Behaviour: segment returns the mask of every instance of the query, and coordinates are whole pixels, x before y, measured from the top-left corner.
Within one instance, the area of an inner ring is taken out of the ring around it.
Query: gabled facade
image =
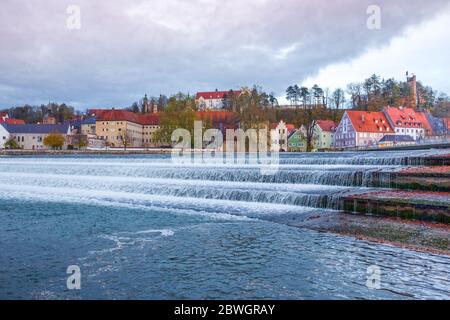
[[[417,112],[412,108],[398,108],[386,106],[383,110],[383,112],[397,135],[408,135],[412,137],[415,141],[424,139],[427,136],[432,136],[432,129],[429,122],[427,118],[423,112]]]
[[[270,143],[272,152],[284,152],[288,151],[288,137],[291,132],[295,131],[295,126],[291,124],[286,124],[283,120],[278,123],[274,123],[270,125],[270,139],[271,139]]]
[[[344,114],[334,136],[334,146],[337,148],[351,148],[376,146],[381,139],[386,135],[392,135],[394,132],[385,115],[381,112],[372,112],[348,110]]]
[[[288,151],[291,152],[305,152],[307,148],[306,147],[306,142],[304,128],[302,127],[301,129],[293,130],[288,137]]]
[[[317,120],[314,129],[314,136],[313,140],[315,149],[329,149],[334,147],[334,135],[336,131],[336,124],[331,120]]]

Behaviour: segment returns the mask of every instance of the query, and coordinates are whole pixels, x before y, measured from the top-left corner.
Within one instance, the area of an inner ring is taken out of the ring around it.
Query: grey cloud
[[[386,45],[393,36],[400,34],[405,27],[433,17],[438,11],[448,5],[448,0],[437,0],[425,3],[419,0],[377,1],[382,10],[382,30],[372,32],[366,28],[366,7],[374,2],[370,0],[315,1],[273,0],[226,1],[214,0],[158,0],[150,1],[128,0],[93,1],[85,0],[45,0],[25,1],[3,0],[0,5],[0,107],[29,103],[41,103],[49,100],[71,102],[83,108],[95,106],[126,106],[144,94],[174,93],[179,90],[192,92],[217,88],[227,89],[257,83],[268,89],[281,93],[287,85],[306,78],[328,64],[351,59],[369,48]],[[66,7],[72,4],[80,5],[82,15],[82,30],[71,31],[66,28]]]

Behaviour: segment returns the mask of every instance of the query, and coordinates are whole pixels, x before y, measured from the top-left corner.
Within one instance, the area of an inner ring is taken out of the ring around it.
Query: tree
[[[293,86],[289,86],[286,90],[286,98],[289,102],[290,100],[291,105],[293,105],[295,97],[296,94]]]
[[[306,107],[310,99],[310,93],[308,88],[306,87],[301,87],[300,90],[300,97],[303,105],[303,109],[306,109]]]
[[[436,92],[430,87],[422,85],[422,83],[421,82],[417,82],[417,96],[418,102],[417,104],[419,108],[424,109],[428,109],[432,108],[436,101]]]
[[[324,101],[324,92],[322,88],[320,88],[316,83],[312,88],[312,92],[314,100],[315,106],[317,107],[321,105],[324,106],[323,99]]]
[[[73,147],[78,149],[79,150],[88,146],[87,135],[77,134],[72,136],[72,141]]]
[[[172,133],[177,129],[185,129],[189,131],[193,139],[194,135],[194,121],[199,120],[196,116],[195,112],[190,108],[180,111],[173,110],[174,106],[169,106],[168,110],[161,114],[160,119],[160,128],[155,134],[155,139],[164,143],[170,144],[173,142],[171,141]]]
[[[135,113],[139,113],[140,111],[140,107],[138,102],[133,102],[133,103],[130,108],[127,109],[127,110],[132,112]]]
[[[314,147],[314,141],[315,133],[317,125],[317,120],[322,119],[324,114],[327,112],[325,108],[323,107],[309,108],[305,110],[301,121],[304,128],[304,137],[306,145],[306,151],[309,152],[313,151]]]
[[[345,99],[345,92],[341,88],[337,88],[332,94],[332,99],[335,109],[340,109],[344,104],[346,100]]]
[[[351,83],[347,85],[347,91],[351,97],[352,107],[354,109],[360,109],[362,101],[362,84],[360,83]]]
[[[168,102],[168,100],[167,96],[163,95],[160,95],[158,99],[157,105],[158,109],[160,112],[165,110],[167,106]]]
[[[435,117],[446,118],[450,118],[450,98],[447,94],[443,93],[440,93],[440,94],[436,100],[436,102],[431,111],[432,113]]]
[[[132,145],[133,141],[133,137],[130,131],[131,130],[126,129],[121,132],[121,138],[122,146],[124,147],[124,151],[126,151],[128,146]]]
[[[4,145],[5,149],[16,150],[16,149],[20,149],[20,147],[16,140],[12,138],[11,138],[7,140]]]
[[[271,92],[269,95],[269,102],[272,108],[275,108],[273,107],[278,106],[278,101],[276,97],[274,92]]]
[[[298,85],[295,85],[293,88],[293,97],[295,106],[298,107],[298,104],[300,100],[301,89],[300,88]]]
[[[65,142],[65,139],[63,135],[57,132],[52,132],[44,138],[43,142],[45,146],[49,147],[54,150],[61,149],[63,146]]]

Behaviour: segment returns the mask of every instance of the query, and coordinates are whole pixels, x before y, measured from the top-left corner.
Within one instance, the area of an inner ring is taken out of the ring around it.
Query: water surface
[[[344,194],[365,191],[370,188],[370,172],[381,170],[395,170],[408,164],[408,158],[426,155],[436,151],[412,152],[407,156],[398,152],[319,154],[283,154],[279,172],[273,176],[262,176],[257,168],[244,165],[174,166],[165,155],[127,156],[0,157],[0,298],[39,299],[317,299],[450,299],[450,257],[423,253],[273,223],[269,221],[272,215],[304,215],[313,212],[338,212],[338,198]],[[66,288],[66,270],[69,265],[80,265],[82,276],[82,290],[72,292]],[[382,271],[381,291],[366,288],[367,267],[378,265]]]

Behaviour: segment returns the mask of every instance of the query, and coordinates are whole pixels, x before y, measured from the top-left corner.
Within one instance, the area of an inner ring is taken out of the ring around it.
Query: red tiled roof
[[[13,119],[9,118],[8,120],[7,118],[5,122],[8,124],[13,124],[22,125],[26,124],[24,120],[18,119]]]
[[[346,112],[350,119],[352,123],[354,128],[357,132],[390,133],[394,132],[387,119],[383,112],[378,112],[358,111],[352,110],[346,111]]]
[[[384,108],[384,113],[389,117],[391,121],[396,127],[407,128],[424,128],[431,133],[431,127],[428,120],[423,112],[417,112],[413,110],[415,109],[409,108],[397,108],[388,106]]]
[[[91,115],[95,115],[97,117],[101,116],[102,113],[107,111],[111,111],[108,109],[88,109],[88,114]]]
[[[210,122],[213,128],[217,128],[228,129],[234,129],[238,128],[239,118],[237,114],[229,111],[204,111],[202,112],[196,112],[196,115],[199,120]]]
[[[147,115],[137,114],[129,111],[123,110],[117,110],[103,110],[97,115],[96,120],[99,121],[125,121],[132,122],[137,124],[146,125],[159,125],[159,116],[155,114],[145,114]]]
[[[0,123],[13,124],[25,124],[25,121],[20,119],[17,119],[9,118],[9,116],[7,112],[0,112]]]
[[[291,124],[285,124],[288,131],[289,132],[291,132],[295,130],[295,125]],[[270,125],[270,129],[274,130],[275,129],[278,127],[279,123],[271,123]]]
[[[231,93],[231,91],[212,91],[213,92],[198,92],[196,95],[196,100],[200,99],[202,97],[207,100],[210,99],[222,99],[226,96],[224,95]],[[235,90],[232,91],[235,95],[240,95],[242,91],[238,90],[239,91],[233,91]]]
[[[291,124],[286,124],[286,126],[288,130],[288,132],[291,132],[295,130],[295,125]]]
[[[210,110],[212,111],[208,111],[196,112],[196,115],[201,119],[210,119],[216,121],[221,120],[225,121],[230,120],[234,120],[237,118],[237,114],[230,111],[221,111],[223,110],[216,111]]]
[[[333,120],[317,120],[317,125],[323,130],[321,131],[331,132],[335,131],[337,127]]]
[[[144,115],[139,115],[138,120],[140,121],[139,123],[143,125],[159,125],[160,122],[158,121],[160,120],[159,115],[155,114],[148,114]]]
[[[139,117],[139,115],[129,111],[123,110],[118,110],[112,109],[114,110],[104,110],[99,114],[95,114],[97,115],[96,119],[98,120],[96,121],[126,121],[140,124]]]

